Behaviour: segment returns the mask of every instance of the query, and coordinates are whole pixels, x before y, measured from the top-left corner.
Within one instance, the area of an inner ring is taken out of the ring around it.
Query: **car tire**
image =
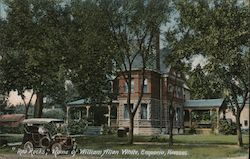
[[[49,137],[45,136],[41,138],[39,142],[40,146],[44,148],[48,148],[50,145],[51,139],[50,141]]]
[[[51,153],[56,155],[60,155],[57,153],[61,153],[59,152],[63,149],[62,148],[61,144],[57,143],[54,143],[51,147]]]
[[[24,145],[23,147],[25,151],[26,149],[27,153],[32,153],[32,152],[34,149],[34,145],[31,143],[33,142],[27,141]]]

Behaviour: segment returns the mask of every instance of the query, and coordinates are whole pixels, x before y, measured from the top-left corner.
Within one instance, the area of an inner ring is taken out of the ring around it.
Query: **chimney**
[[[156,56],[156,70],[160,72],[160,30],[158,27],[155,38],[155,42]]]

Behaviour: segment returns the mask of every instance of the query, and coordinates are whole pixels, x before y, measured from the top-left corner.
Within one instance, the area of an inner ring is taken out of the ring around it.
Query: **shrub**
[[[67,134],[67,131],[65,126],[64,125],[60,125],[60,127],[58,124],[52,123],[48,123],[50,124],[45,124],[45,128],[48,129],[49,132],[52,136],[58,134],[58,133],[63,134]]]
[[[102,126],[102,131],[103,129],[102,133],[103,135],[112,134],[116,134],[118,129],[116,128],[110,127],[109,128],[106,124]]]
[[[195,126],[192,126],[189,131],[189,134],[196,134],[196,131]]]
[[[221,134],[228,135],[235,135],[236,133],[236,123],[235,123],[230,120],[221,119],[219,122],[219,131]]]
[[[87,121],[82,119],[78,121],[71,120],[71,122],[70,120],[68,126],[68,130],[70,134],[83,134],[83,133],[86,129],[87,125]]]
[[[169,140],[165,137],[161,136],[153,136],[150,138],[150,142],[166,142]]]
[[[0,133],[7,134],[23,134],[24,130],[23,129],[23,125],[20,125],[17,127],[1,126],[0,129]]]
[[[49,110],[45,112],[43,112],[43,117],[47,118],[51,118],[62,119],[65,117],[65,114],[63,110],[59,109],[53,109]]]

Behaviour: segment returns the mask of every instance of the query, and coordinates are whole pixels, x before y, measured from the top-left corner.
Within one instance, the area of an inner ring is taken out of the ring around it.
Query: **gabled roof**
[[[223,104],[224,100],[225,99],[222,98],[218,99],[207,99],[191,100],[186,100],[184,104],[184,108],[193,108],[195,107],[200,108],[204,107],[205,108],[215,107],[219,107]]]
[[[26,117],[25,116],[24,114],[8,114],[4,115],[0,115],[0,122],[17,122],[22,120]]]

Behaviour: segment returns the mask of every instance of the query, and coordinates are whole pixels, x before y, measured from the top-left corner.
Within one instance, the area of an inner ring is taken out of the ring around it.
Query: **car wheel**
[[[44,136],[44,137],[40,139],[40,146],[44,148],[48,148],[50,144],[50,140],[51,141],[47,136]]]
[[[27,141],[24,145],[24,150],[28,151],[27,152],[27,153],[31,153],[33,151],[34,147],[32,143],[33,142]]]
[[[61,144],[57,143],[54,143],[51,148],[52,155],[53,154],[58,155],[62,149],[62,148]]]

